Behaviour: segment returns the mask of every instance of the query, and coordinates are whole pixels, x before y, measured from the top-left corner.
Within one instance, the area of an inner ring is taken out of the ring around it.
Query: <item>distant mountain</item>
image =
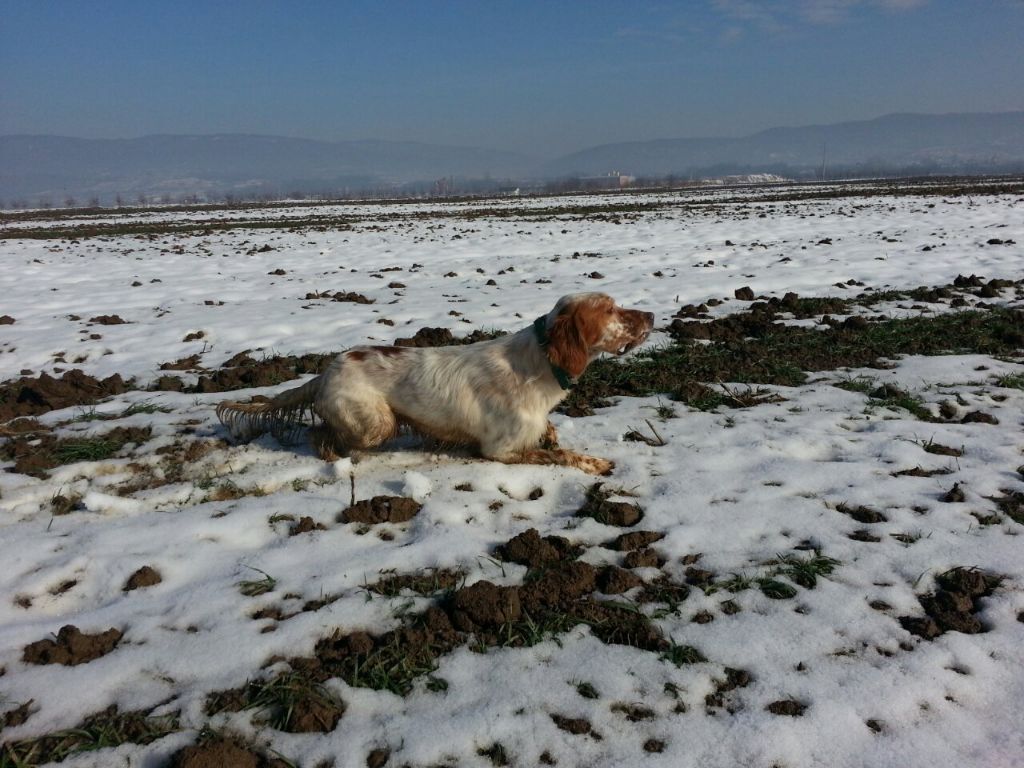
[[[871,120],[812,126],[774,128],[741,138],[686,138],[602,145],[561,157],[543,166],[546,175],[554,177],[603,174],[614,171],[637,176],[704,173],[773,172],[804,174],[816,172],[824,161],[828,169],[891,171],[919,169],[923,172],[949,172],[1024,167],[1024,112],[935,115],[893,114]]]
[[[212,135],[155,135],[132,139],[85,139],[55,136],[19,135],[0,137],[0,197],[5,199],[26,198],[33,203],[45,196],[58,206],[66,197],[77,197],[80,203],[92,195],[105,200],[119,194],[131,201],[138,195],[182,196],[233,193],[249,195],[263,191],[280,195],[294,191],[335,191],[347,188],[368,189],[419,181],[428,183],[443,177],[500,178],[519,175],[534,165],[530,159],[514,153],[495,150],[405,142],[369,141],[330,142],[245,134]]]
[[[498,150],[404,142],[370,141],[329,142],[245,134],[195,135],[157,135],[115,140],[21,135],[0,137],[0,202],[61,205],[71,197],[80,205],[96,198],[105,204],[120,196],[128,203],[142,197],[180,200],[187,195],[209,200],[229,195],[250,198],[263,194],[280,198],[296,192],[335,194],[345,192],[494,191],[505,178],[528,181],[619,173],[636,176],[715,176],[777,173],[789,177],[816,176],[824,163],[829,178],[840,174],[1024,172],[1024,112],[930,115],[894,114],[866,121],[814,126],[775,128],[741,138],[692,138],[610,144],[586,149],[542,164],[520,154]],[[434,182],[455,176],[455,187]]]

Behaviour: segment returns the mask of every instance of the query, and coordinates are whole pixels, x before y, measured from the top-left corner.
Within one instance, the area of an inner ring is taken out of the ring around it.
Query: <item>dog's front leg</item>
[[[566,466],[576,468],[593,475],[609,475],[615,466],[614,462],[600,458],[577,453],[569,450],[554,448],[537,448],[525,450],[507,457],[498,457],[501,462],[511,464],[515,463]]]
[[[545,433],[541,439],[540,444],[541,448],[550,449],[557,448],[558,444],[558,435],[555,426],[549,421],[547,421]]]

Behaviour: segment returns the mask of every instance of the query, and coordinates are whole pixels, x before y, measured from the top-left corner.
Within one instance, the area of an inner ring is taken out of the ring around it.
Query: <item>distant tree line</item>
[[[405,199],[434,199],[522,194],[559,194],[616,190],[621,188],[618,175],[590,176],[579,174],[550,180],[474,179],[449,176],[438,179],[395,184],[384,183],[367,178],[340,183],[298,183],[293,186],[270,186],[177,194],[119,193],[105,199],[93,194],[80,199],[72,195],[59,196],[59,206],[52,195],[43,195],[33,200],[23,196],[0,202],[0,209],[90,209],[127,207],[261,204],[291,200],[311,202]],[[1024,161],[994,161],[962,163],[943,161],[919,162],[897,165],[882,162],[832,165],[828,167],[720,164],[662,174],[632,177],[628,186],[645,189],[685,188],[728,177],[770,174],[794,181],[838,181],[859,178],[882,178],[1024,174]]]

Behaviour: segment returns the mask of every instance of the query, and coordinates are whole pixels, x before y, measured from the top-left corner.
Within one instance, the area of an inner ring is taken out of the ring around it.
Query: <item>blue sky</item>
[[[90,137],[130,137],[153,133],[249,132],[337,140],[370,138],[495,147],[548,156],[606,142],[692,136],[740,136],[770,127],[865,119],[889,113],[1024,110],[1024,0],[690,0],[686,2],[569,2],[522,0],[511,2],[264,2],[260,0],[86,1],[0,0],[0,133],[44,133]]]

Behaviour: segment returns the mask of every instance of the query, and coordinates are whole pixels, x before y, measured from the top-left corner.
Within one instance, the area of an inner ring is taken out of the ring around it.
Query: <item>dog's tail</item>
[[[313,405],[320,388],[320,375],[300,386],[286,391],[267,401],[243,403],[225,401],[217,405],[216,414],[221,423],[229,430],[234,438],[241,441],[248,441],[268,431],[283,444],[294,443],[303,425],[314,423],[316,416]]]

